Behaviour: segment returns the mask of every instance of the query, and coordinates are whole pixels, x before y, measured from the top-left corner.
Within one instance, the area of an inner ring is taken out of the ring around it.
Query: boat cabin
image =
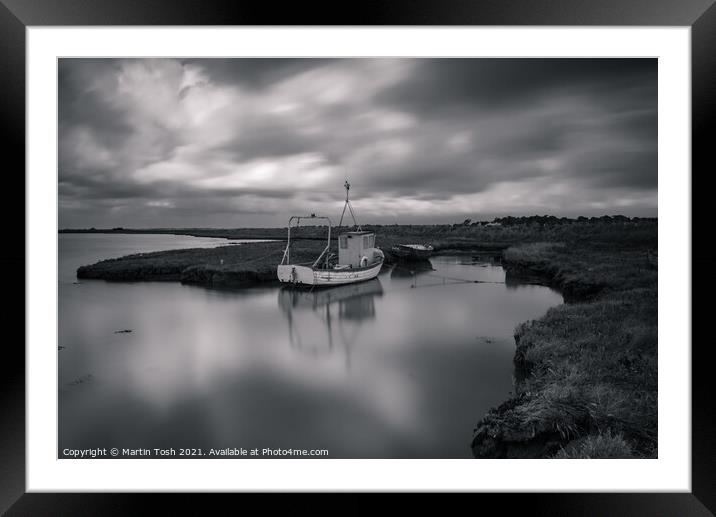
[[[354,268],[363,267],[374,261],[375,243],[375,233],[371,231],[349,231],[339,235],[338,240],[338,264]]]

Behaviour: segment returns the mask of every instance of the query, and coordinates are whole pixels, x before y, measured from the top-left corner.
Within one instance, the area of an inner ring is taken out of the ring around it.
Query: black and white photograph
[[[172,58],[62,58],[57,61],[58,101],[58,458],[93,459],[382,458],[545,459],[658,458],[657,329],[658,228],[657,181],[657,58]]]

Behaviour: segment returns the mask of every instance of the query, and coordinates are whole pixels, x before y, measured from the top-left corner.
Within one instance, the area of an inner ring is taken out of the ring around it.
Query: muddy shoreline
[[[522,279],[547,285],[564,293],[565,304],[550,309],[543,318],[522,323],[515,330],[515,357],[514,396],[488,412],[476,425],[471,446],[475,458],[657,458],[657,275],[655,250],[613,249],[608,251],[544,243],[539,245],[524,245],[508,249],[503,255],[503,267],[513,283]]]

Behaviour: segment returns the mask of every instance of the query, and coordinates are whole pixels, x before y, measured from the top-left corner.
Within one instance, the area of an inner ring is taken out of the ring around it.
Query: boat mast
[[[346,197],[345,202],[340,220],[338,227],[340,228],[342,225],[343,218],[347,207],[348,208],[353,219],[354,224],[358,231],[362,230],[355,217],[353,209],[351,204],[349,198],[350,183],[346,180],[344,184],[344,187],[346,191]]]

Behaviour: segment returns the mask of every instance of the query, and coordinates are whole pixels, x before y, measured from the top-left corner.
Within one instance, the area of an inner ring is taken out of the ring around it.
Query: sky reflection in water
[[[506,398],[512,386],[513,329],[520,322],[540,316],[563,300],[559,294],[542,286],[507,287],[503,284],[458,283],[444,278],[502,282],[505,274],[499,265],[470,263],[469,257],[433,257],[434,271],[411,272],[387,267],[372,281],[326,290],[296,292],[276,287],[221,292],[173,283],[108,283],[101,281],[74,282],[75,267],[103,258],[110,249],[116,256],[139,251],[218,244],[216,239],[195,240],[189,237],[118,235],[60,235],[59,336],[59,387],[59,447],[108,447],[285,448],[328,449],[331,457],[398,458],[439,458],[470,457],[469,444],[474,426],[483,413]]]

